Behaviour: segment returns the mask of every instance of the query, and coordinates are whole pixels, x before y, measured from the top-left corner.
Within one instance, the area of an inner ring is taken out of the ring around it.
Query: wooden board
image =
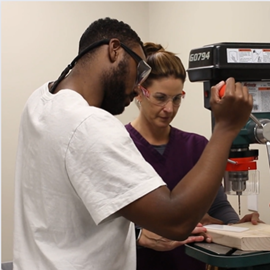
[[[249,222],[245,222],[247,223],[235,224],[230,226],[237,227],[245,227],[250,229],[242,232],[236,232],[226,231],[209,228],[206,229],[211,236],[213,242],[219,244],[230,247],[239,249],[245,251],[270,251],[270,224],[259,223],[258,225],[253,225]]]

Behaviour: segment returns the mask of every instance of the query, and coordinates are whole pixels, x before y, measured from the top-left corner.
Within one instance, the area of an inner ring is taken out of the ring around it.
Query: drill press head
[[[228,158],[229,158],[224,177],[224,186],[226,194],[237,195],[240,203],[240,195],[259,194],[259,173],[257,169],[258,150],[253,150],[249,149],[250,144],[258,143],[262,144],[270,141],[270,43],[218,43],[191,50],[189,57],[188,77],[191,82],[203,82],[204,90],[204,107],[211,110],[210,103],[211,87],[221,81],[233,76],[237,81],[248,87],[250,93],[253,97],[253,105],[252,116],[256,119],[257,123],[250,119],[241,130],[233,142]],[[212,129],[214,128],[215,121],[211,113]]]

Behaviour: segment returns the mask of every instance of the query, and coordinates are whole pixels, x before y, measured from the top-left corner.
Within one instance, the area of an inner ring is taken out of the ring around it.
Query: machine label
[[[212,50],[213,52],[213,48],[202,48],[198,49],[192,50],[189,56],[189,69],[201,67],[209,66],[213,65],[213,55]]]
[[[210,51],[204,51],[202,52],[194,53],[190,54],[189,60],[190,62],[197,61],[203,61],[207,59],[208,61],[210,58]]]
[[[270,49],[262,49],[240,48],[236,49],[232,48],[227,48],[227,62],[230,63],[270,63]]]
[[[249,91],[249,92],[253,97],[253,107],[252,112],[270,112],[270,81],[264,81],[266,82],[261,81],[259,82],[242,82],[242,85],[247,87]]]

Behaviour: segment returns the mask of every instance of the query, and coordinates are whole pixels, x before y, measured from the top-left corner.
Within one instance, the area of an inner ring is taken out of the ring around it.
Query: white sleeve
[[[66,169],[71,182],[78,195],[84,203],[95,222],[97,224],[127,205],[162,185],[166,185],[149,163],[147,163],[137,149],[125,128],[121,122],[113,116],[107,113],[93,114],[86,118],[79,126],[74,133],[68,147],[66,155]]]

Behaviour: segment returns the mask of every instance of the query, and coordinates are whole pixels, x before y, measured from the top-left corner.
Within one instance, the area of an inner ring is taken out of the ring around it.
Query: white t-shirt
[[[49,94],[47,82],[32,94],[28,100],[22,115],[18,146],[16,169],[15,192],[14,265],[15,270],[136,270],[136,250],[134,224],[116,213],[120,209],[160,186],[165,184],[152,167],[146,162],[137,149],[122,123],[111,114],[99,108],[89,106],[82,96],[72,90],[62,90],[55,95]]]

